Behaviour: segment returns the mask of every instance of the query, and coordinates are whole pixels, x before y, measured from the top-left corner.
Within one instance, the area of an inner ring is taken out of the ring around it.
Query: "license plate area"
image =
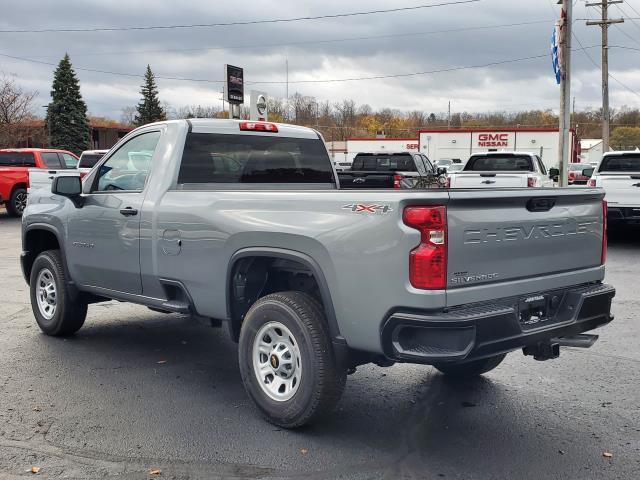
[[[561,321],[557,314],[559,309],[563,302],[564,292],[552,292],[550,293],[529,295],[520,299],[518,303],[518,315],[520,325],[523,331],[531,330],[548,326]]]

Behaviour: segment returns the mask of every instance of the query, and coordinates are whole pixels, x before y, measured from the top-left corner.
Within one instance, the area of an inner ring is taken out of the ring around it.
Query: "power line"
[[[244,49],[267,48],[290,46],[296,46],[312,44],[326,44],[353,41],[366,40],[373,40],[391,38],[398,38],[415,36],[462,32],[466,31],[485,30],[548,23],[553,22],[553,20],[535,20],[535,21],[468,27],[452,28],[448,29],[417,32],[412,32],[369,36],[349,37],[334,39],[326,39],[281,43],[266,43],[247,45],[233,45],[210,47],[171,49],[138,50],[124,51],[113,51],[82,54],[70,53],[71,57],[120,55],[158,53],[185,52]],[[39,55],[32,58],[50,58],[54,55]]]
[[[491,62],[483,64],[470,65],[466,66],[450,67],[426,71],[398,74],[378,75],[346,78],[303,80],[289,80],[288,84],[329,83],[359,81],[408,77],[450,72],[462,70],[475,69],[483,68],[524,61],[548,57],[548,53],[543,54]],[[145,75],[121,72],[117,72],[73,66],[75,70],[129,77],[137,77],[141,78]],[[212,83],[224,83],[224,80],[197,79],[193,78],[175,77],[162,76],[156,75],[157,79],[186,81]],[[58,64],[0,53],[0,56],[17,60],[46,65],[55,67]],[[285,84],[285,81],[256,81],[254,82],[247,82],[247,84]]]
[[[333,14],[289,18],[269,19],[245,21],[237,21],[220,23],[164,25],[148,26],[110,27],[70,28],[50,28],[17,30],[0,30],[0,33],[48,33],[52,32],[61,33],[96,32],[118,31],[170,29],[204,28],[236,26],[277,23],[284,23],[314,20],[339,18],[408,11],[455,5],[474,3],[482,0],[456,0],[433,4],[426,4],[408,7],[402,7],[390,9],[382,9],[349,13]]]

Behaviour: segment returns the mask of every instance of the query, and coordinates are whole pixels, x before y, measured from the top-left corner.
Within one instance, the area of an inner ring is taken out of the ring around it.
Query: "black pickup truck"
[[[350,169],[337,172],[341,189],[362,188],[392,188],[396,189],[409,188],[435,188],[444,183],[440,178],[439,172],[425,155],[418,153],[402,152],[398,153],[357,153]]]

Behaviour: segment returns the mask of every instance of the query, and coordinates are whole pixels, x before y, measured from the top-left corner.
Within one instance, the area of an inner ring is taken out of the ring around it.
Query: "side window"
[[[431,172],[435,171],[434,170],[434,167],[426,155],[422,155],[422,157],[424,160],[425,165],[427,169]]]
[[[421,155],[414,155],[413,158],[418,171],[421,176],[423,176],[427,174],[427,172],[425,168],[423,159]]]
[[[41,157],[44,163],[47,168],[61,168],[62,165],[61,165],[59,157],[57,153],[40,153]]]
[[[151,161],[161,134],[158,130],[141,134],[128,141],[117,150],[100,168],[92,191],[141,191],[144,187],[151,168]]]
[[[61,153],[65,167],[69,169],[72,169],[77,167],[78,161],[76,158],[69,154],[65,153]]]

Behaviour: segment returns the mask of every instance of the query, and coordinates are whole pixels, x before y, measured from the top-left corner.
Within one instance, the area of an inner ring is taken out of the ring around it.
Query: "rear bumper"
[[[609,206],[607,213],[607,219],[608,223],[613,224],[620,224],[624,223],[633,224],[640,224],[640,207],[627,207]]]
[[[574,335],[594,329],[611,321],[613,317],[610,311],[612,299],[615,295],[615,289],[607,284],[595,283],[572,288],[527,295],[528,299],[540,295],[557,300],[554,314],[536,324],[528,325],[521,323],[521,306],[523,297],[513,297],[452,309],[446,312],[404,311],[400,309],[391,313],[385,321],[381,332],[382,342],[386,356],[396,361],[429,364],[473,360],[508,352],[554,338]]]

